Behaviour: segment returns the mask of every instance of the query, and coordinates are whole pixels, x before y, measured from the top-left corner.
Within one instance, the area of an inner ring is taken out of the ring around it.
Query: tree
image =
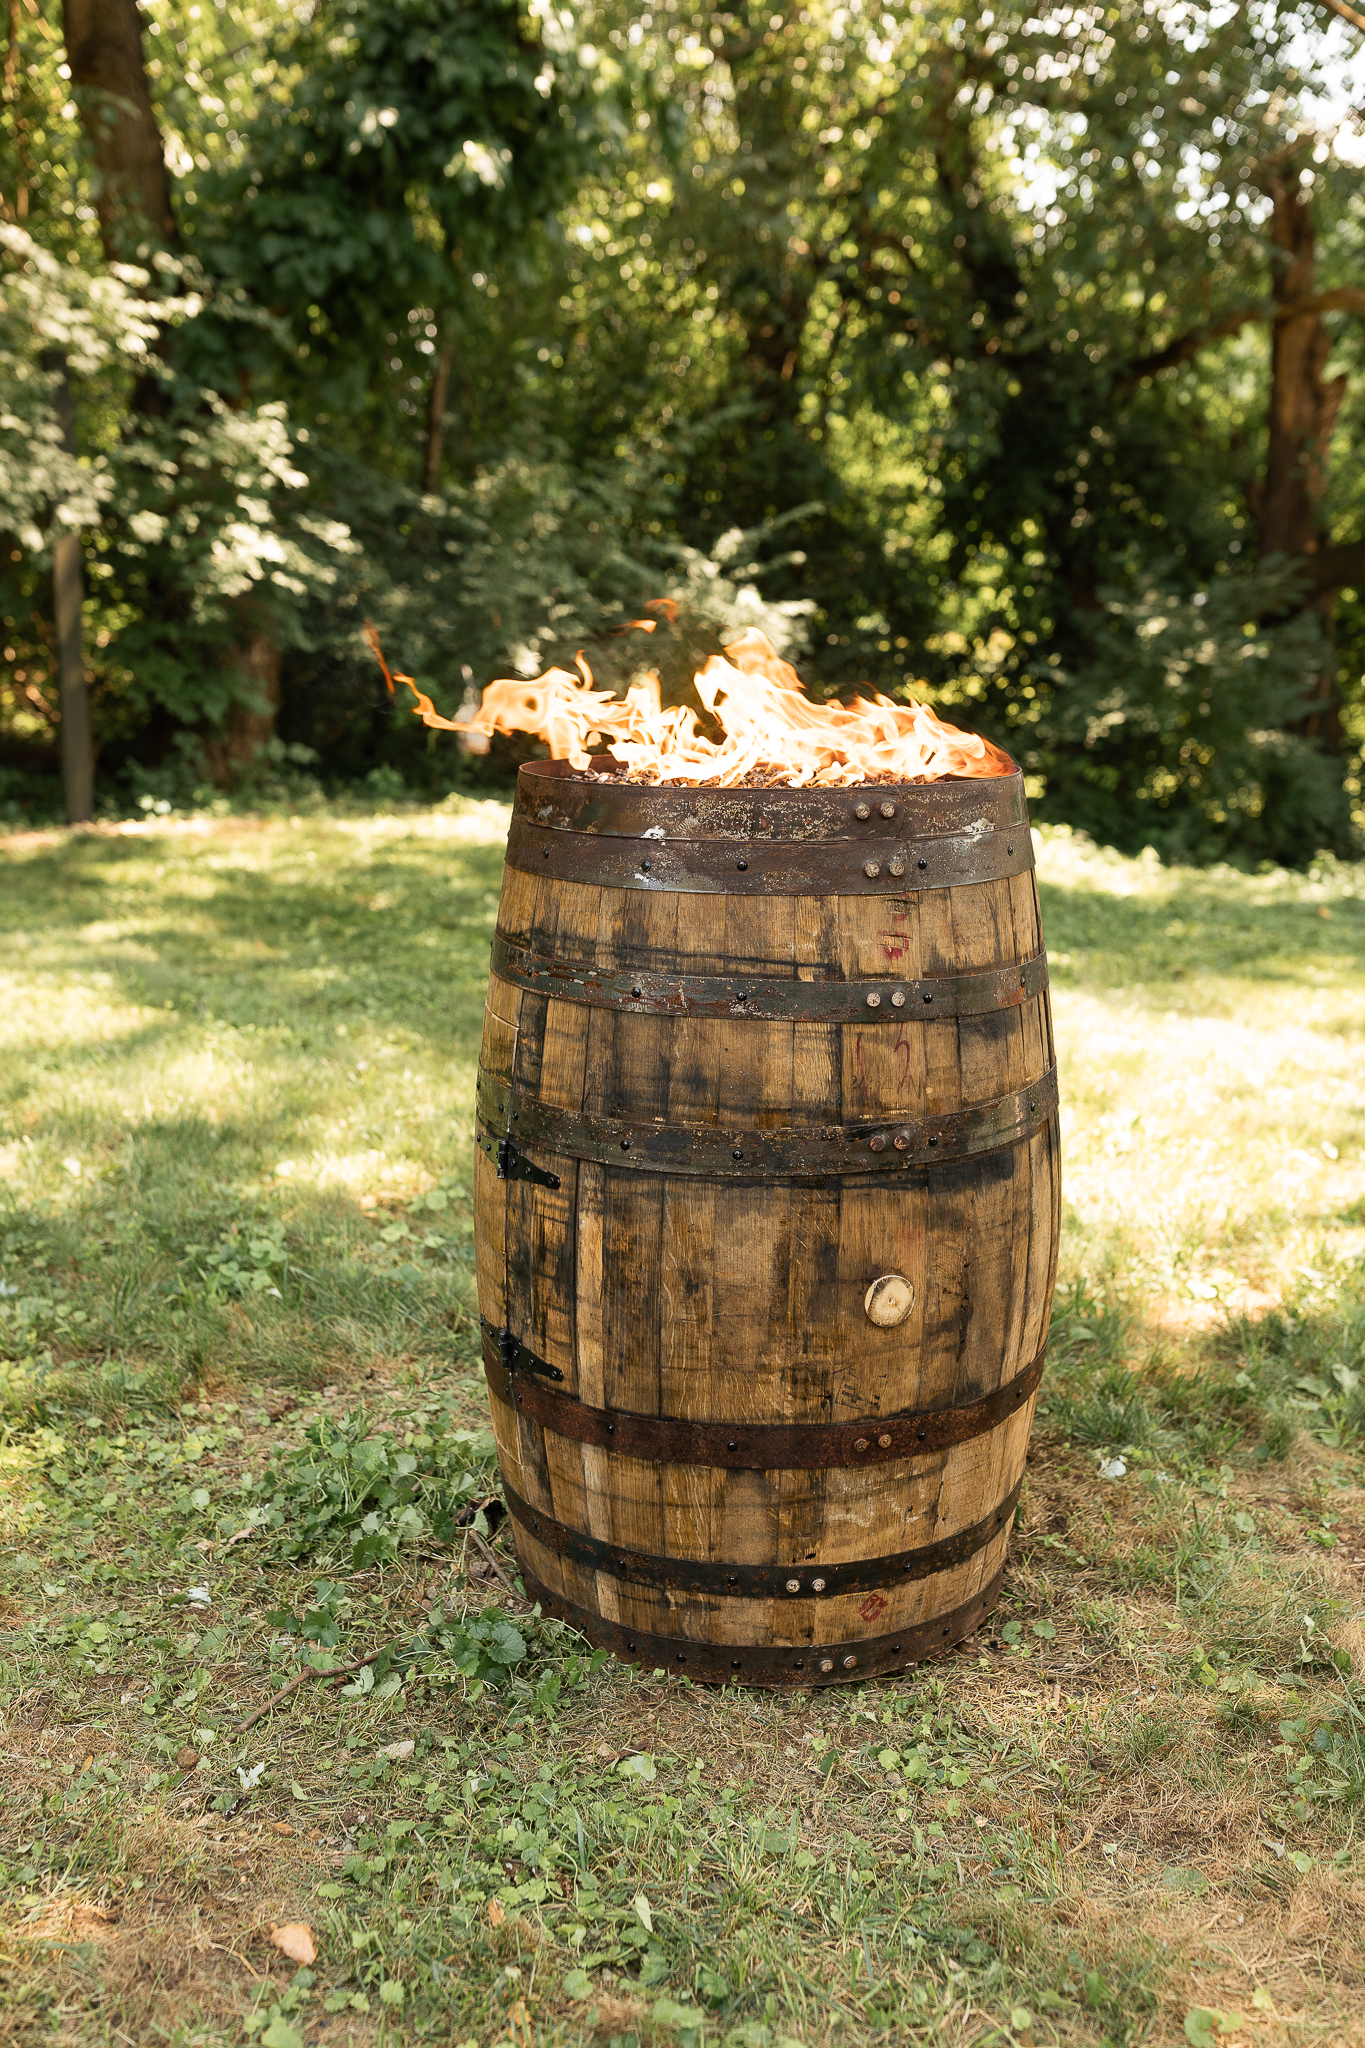
[[[977,29],[945,7],[881,12],[808,8],[797,18],[742,7],[701,16],[660,8],[641,46],[629,16],[612,22],[613,47],[643,64],[674,117],[651,126],[625,204],[599,188],[563,306],[574,308],[560,416],[573,411],[593,434],[651,427],[684,445],[683,515],[699,542],[739,504],[822,495],[827,529],[852,499],[859,541],[847,554],[810,545],[801,587],[816,600],[817,662],[827,685],[894,666],[911,686],[923,662],[949,702],[964,702],[1022,756],[1053,810],[1109,835],[1154,835],[1192,848],[1216,843],[1229,815],[1205,745],[1148,698],[1132,718],[1098,686],[1098,648],[1113,659],[1110,602],[1141,603],[1154,575],[1184,607],[1223,578],[1242,579],[1241,595],[1207,615],[1285,621],[1293,594],[1356,560],[1324,549],[1299,558],[1300,580],[1244,576],[1254,468],[1271,379],[1258,371],[1259,339],[1354,305],[1354,280],[1328,277],[1305,308],[1267,260],[1267,179],[1316,155],[1314,201],[1335,222],[1356,202],[1350,174],[1304,108],[1330,84],[1331,62],[1296,73],[1321,16],[1140,7],[1121,0],[1094,10],[1008,8]],[[1304,681],[1288,698],[1278,684],[1265,746],[1266,788],[1250,794],[1265,851],[1347,842],[1342,762],[1310,760]],[[707,437],[695,410],[721,395],[745,408],[732,434]],[[1220,705],[1224,732],[1258,730],[1267,703]],[[1292,801],[1282,781],[1286,748],[1304,769]],[[630,273],[632,319],[612,272]],[[1238,781],[1256,777],[1239,743]]]
[[[63,0],[61,19],[74,98],[96,170],[94,193],[106,259],[132,260],[156,247],[174,248],[178,239],[160,131],[151,100],[145,68],[142,20],[135,0]]]
[[[425,439],[419,473],[427,492],[438,488],[456,309],[488,272],[504,269],[567,199],[601,130],[589,68],[552,13],[536,28],[507,0],[362,0],[348,6],[326,0],[277,54],[294,81],[287,103],[267,101],[249,130],[243,159],[206,191],[196,246],[219,275],[231,278],[288,325],[308,381],[325,392],[328,408],[363,407],[369,381],[395,373],[427,390]]]

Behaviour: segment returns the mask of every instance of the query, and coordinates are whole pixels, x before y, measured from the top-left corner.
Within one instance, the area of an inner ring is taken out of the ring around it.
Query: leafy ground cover
[[[875,1687],[763,1697],[624,1672],[524,1606],[501,1535],[477,1370],[468,1188],[472,1079],[506,812],[462,802],[387,818],[166,820],[83,835],[16,835],[1,847],[0,1172],[4,1786],[0,1825],[5,2033],[21,2044],[603,2043],[766,2048],[833,2043],[1339,2043],[1365,2032],[1365,1878],[1357,1836],[1365,1789],[1365,1062],[1365,876],[1332,865],[1302,877],[1168,870],[1050,832],[1040,851],[1063,1073],[1068,1208],[1052,1359],[1004,1600],[990,1628],[946,1661]]]

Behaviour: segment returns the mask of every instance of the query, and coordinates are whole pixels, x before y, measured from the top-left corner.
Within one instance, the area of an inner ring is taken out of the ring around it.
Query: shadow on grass
[[[1308,1280],[1284,1307],[1259,1316],[1231,1315],[1191,1354],[1185,1353],[1177,1370],[1159,1349],[1138,1369],[1131,1359],[1137,1317],[1122,1300],[1095,1296],[1083,1277],[1056,1298],[1051,1331],[1048,1374],[1039,1419],[1073,1441],[1109,1458],[1168,1463],[1186,1470],[1214,1468],[1237,1453],[1279,1463],[1288,1456],[1301,1430],[1329,1448],[1342,1449],[1365,1443],[1365,1260],[1326,1281]]]
[[[280,874],[308,852],[306,832],[272,851],[276,869],[208,865],[199,841],[73,839],[16,863],[0,904],[0,936],[24,934],[46,973],[107,974],[127,1000],[141,1004],[167,1002],[241,1026],[286,1020],[303,1032],[360,1013],[378,1028],[407,1028],[474,1055],[502,865],[501,848],[415,839],[392,842],[304,874]],[[195,886],[182,886],[176,874],[157,877],[155,899],[147,901],[141,873],[149,861],[191,870]],[[123,927],[118,942],[82,931],[111,921]]]

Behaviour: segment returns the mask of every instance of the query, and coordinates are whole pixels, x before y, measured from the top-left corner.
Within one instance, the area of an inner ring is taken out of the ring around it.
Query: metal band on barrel
[[[531,992],[584,1005],[640,1014],[784,1021],[894,1023],[987,1014],[1019,1006],[1042,993],[1049,984],[1045,950],[1023,962],[994,970],[902,980],[781,979],[738,971],[722,976],[603,966],[560,959],[508,940],[499,932],[492,941],[491,972],[503,981]]]
[[[517,1413],[560,1436],[648,1462],[743,1470],[811,1470],[878,1465],[922,1456],[965,1443],[994,1430],[1023,1410],[1043,1376],[1046,1345],[1026,1368],[986,1397],[958,1405],[836,1423],[713,1422],[649,1416],[626,1410],[595,1407],[539,1378],[509,1370],[491,1336],[485,1331],[482,1350],[486,1377],[492,1393]]]
[[[986,1587],[967,1602],[935,1619],[878,1636],[826,1644],[747,1646],[662,1636],[616,1623],[551,1590],[523,1563],[522,1576],[528,1598],[538,1602],[545,1613],[568,1622],[595,1644],[609,1649],[623,1660],[704,1682],[797,1686],[850,1682],[890,1673],[941,1655],[977,1628],[997,1601],[1004,1573],[1003,1563]]]
[[[514,815],[505,857],[508,867],[562,881],[625,889],[712,894],[895,896],[910,891],[966,886],[1023,874],[1034,867],[1033,841],[1027,824],[990,827],[984,830],[886,842],[728,840],[631,838],[543,827]]]
[[[916,1549],[871,1559],[800,1566],[778,1563],[755,1565],[652,1555],[607,1543],[563,1523],[525,1502],[503,1478],[502,1489],[513,1523],[536,1542],[584,1568],[631,1584],[721,1598],[769,1598],[814,1600],[881,1589],[922,1579],[965,1563],[977,1554],[1010,1522],[1023,1484],[1023,1474],[998,1508],[969,1527]]]
[[[1056,1066],[1030,1084],[994,1100],[940,1116],[879,1118],[856,1124],[767,1129],[636,1121],[562,1109],[479,1070],[476,1093],[476,1143],[492,1155],[509,1140],[515,1150],[539,1151],[556,1159],[577,1158],[645,1172],[751,1180],[842,1177],[935,1167],[1028,1141],[1047,1124],[1058,1106]]]
[[[734,851],[745,852],[744,842],[846,842],[875,853],[882,844],[950,834],[978,835],[993,828],[1029,828],[1023,778],[1016,766],[1008,774],[983,777],[944,776],[934,780],[858,787],[807,784],[796,788],[781,782],[761,786],[632,782],[609,772],[578,773],[567,760],[526,762],[519,771],[514,802],[516,814],[536,826],[598,836],[693,841],[741,842]]]

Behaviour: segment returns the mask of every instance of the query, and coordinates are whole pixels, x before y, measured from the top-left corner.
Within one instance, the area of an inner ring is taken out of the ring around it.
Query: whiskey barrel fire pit
[[[1055,1274],[1059,1204],[1057,1083],[1033,854],[1021,775],[831,788],[673,787],[581,773],[557,759],[521,768],[493,952],[477,1097],[476,1231],[483,1353],[507,1502],[528,1595],[625,1659],[707,1681],[806,1686],[899,1671],[974,1631],[997,1598],[1043,1361]]]

